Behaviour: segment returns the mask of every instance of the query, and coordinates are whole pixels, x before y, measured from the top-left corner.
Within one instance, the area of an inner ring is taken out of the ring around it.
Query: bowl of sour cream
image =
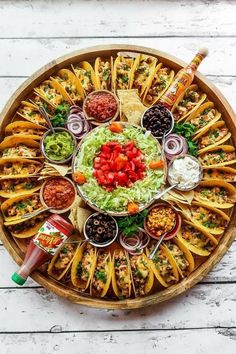
[[[202,178],[203,170],[202,172],[202,167],[198,160],[194,157],[190,155],[184,154],[175,157],[171,160],[168,167],[167,178],[170,185],[176,185],[176,189],[183,191],[189,191],[193,189],[198,185]]]

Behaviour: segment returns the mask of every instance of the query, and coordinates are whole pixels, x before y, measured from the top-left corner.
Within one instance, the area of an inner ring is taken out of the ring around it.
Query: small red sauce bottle
[[[63,218],[56,214],[52,214],[42,226],[39,230],[35,237],[31,240],[26,253],[23,264],[21,266],[18,271],[13,274],[11,279],[19,285],[23,285],[27,279],[30,274],[37,268],[53,257],[57,250],[66,240],[72,233],[74,229],[72,225]]]

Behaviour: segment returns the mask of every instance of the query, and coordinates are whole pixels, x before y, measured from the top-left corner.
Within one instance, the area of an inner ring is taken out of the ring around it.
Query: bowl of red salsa
[[[50,208],[50,211],[58,214],[63,213],[69,210],[75,199],[77,192],[74,183],[69,179],[65,177],[58,176],[48,179],[42,186],[40,192],[40,196],[41,202],[45,207]]]
[[[83,105],[83,112],[87,120],[91,120],[92,124],[99,125],[109,121],[115,120],[119,113],[119,102],[117,97],[112,92],[105,90],[97,90],[89,94],[86,98]]]

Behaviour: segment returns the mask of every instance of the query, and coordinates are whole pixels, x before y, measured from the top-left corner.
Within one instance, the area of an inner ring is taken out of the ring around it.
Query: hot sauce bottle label
[[[56,228],[48,222],[45,222],[45,223],[39,230],[37,234],[33,240],[34,244],[41,248],[42,249],[46,252],[52,255],[54,255],[63,242],[67,239],[67,236],[61,232]]]

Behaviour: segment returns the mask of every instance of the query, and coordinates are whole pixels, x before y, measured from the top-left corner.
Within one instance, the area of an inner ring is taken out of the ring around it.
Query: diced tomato
[[[131,187],[136,181],[145,177],[146,173],[145,171],[146,169],[144,162],[144,158],[142,152],[135,146],[135,142],[133,141],[128,142],[125,146],[115,141],[111,141],[107,143],[102,145],[100,153],[95,157],[93,168],[94,166],[93,176],[96,178],[99,185],[104,187],[108,192],[111,191],[118,186]]]

